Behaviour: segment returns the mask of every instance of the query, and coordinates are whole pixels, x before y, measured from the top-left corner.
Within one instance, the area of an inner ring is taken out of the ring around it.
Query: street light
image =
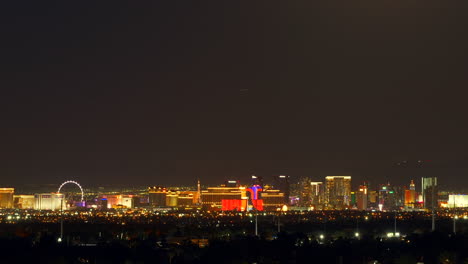
[[[455,236],[456,234],[456,221],[458,218],[458,217],[456,214],[453,219],[453,232]]]

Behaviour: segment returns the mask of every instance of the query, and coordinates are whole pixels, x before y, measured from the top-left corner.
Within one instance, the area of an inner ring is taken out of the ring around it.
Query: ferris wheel
[[[64,185],[69,184],[73,184],[79,187],[79,188],[81,192],[81,202],[85,201],[84,200],[84,192],[82,187],[78,182],[74,181],[73,181],[69,180],[71,181],[66,181],[61,184],[57,192],[60,193],[61,190]]]

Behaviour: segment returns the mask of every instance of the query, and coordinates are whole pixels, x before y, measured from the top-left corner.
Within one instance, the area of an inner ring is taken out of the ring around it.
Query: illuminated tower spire
[[[197,185],[197,194],[198,200],[197,198],[197,202],[200,206],[202,204],[201,195],[201,188],[200,181],[198,178]]]
[[[415,190],[415,185],[413,180],[411,180],[410,185],[410,190]]]

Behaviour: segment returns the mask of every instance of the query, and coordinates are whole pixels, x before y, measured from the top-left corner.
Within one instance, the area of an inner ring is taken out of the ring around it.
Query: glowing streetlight
[[[456,236],[456,221],[458,218],[458,217],[456,214],[453,219],[453,232]]]

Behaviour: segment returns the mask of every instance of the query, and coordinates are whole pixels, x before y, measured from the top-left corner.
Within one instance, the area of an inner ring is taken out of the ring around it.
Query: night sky
[[[241,1],[138,1],[101,3],[58,1],[52,6],[40,1],[3,1],[0,5],[0,88],[0,182],[2,186],[26,183],[58,183],[72,178],[88,186],[101,184],[182,185],[195,184],[198,177],[204,184],[218,184],[228,179],[237,179],[246,182],[252,173],[270,179],[273,175],[286,174],[295,179],[305,176],[322,181],[326,175],[353,175],[354,186],[365,179],[375,184],[386,181],[396,184],[405,184],[422,176],[438,176],[442,185],[448,188],[468,188],[468,128],[467,124],[468,52],[468,6],[467,2],[407,0]],[[394,165],[401,160],[409,160],[407,168]],[[422,169],[415,166],[417,159],[426,161]]]

